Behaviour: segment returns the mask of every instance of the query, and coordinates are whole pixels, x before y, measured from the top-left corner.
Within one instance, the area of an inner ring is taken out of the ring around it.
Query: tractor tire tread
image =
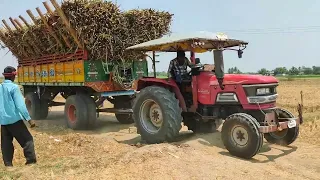
[[[264,137],[266,140],[268,142],[272,144],[282,145],[283,146],[287,146],[295,142],[299,135],[299,125],[296,126],[296,127],[288,129],[288,131],[287,133],[283,139],[277,139],[273,137],[270,133],[266,133],[264,136]],[[287,118],[293,118],[295,117],[292,113],[285,109],[279,108],[277,110],[279,114],[280,117]]]
[[[87,112],[88,110],[87,115],[88,113],[87,122],[87,127],[88,129],[95,128],[97,121],[97,108],[94,100],[93,99],[93,98],[86,94],[79,94],[79,96],[81,96],[87,107]]]
[[[138,130],[144,140],[148,143],[159,143],[167,141],[173,141],[179,134],[179,132],[182,127],[181,122],[182,124],[182,114],[181,116],[182,110],[180,106],[179,107],[179,102],[175,96],[176,95],[169,90],[159,86],[148,86],[140,91],[137,95],[133,102],[133,108],[134,112],[139,112],[140,106],[139,100],[147,96],[148,95],[152,96],[156,98],[162,110],[168,119],[166,120],[167,126],[164,131],[162,131],[155,136],[151,136],[148,132],[146,132],[140,124],[140,120],[138,119],[139,115],[134,113],[134,120]]]
[[[241,158],[248,159],[249,159],[256,155],[259,151],[261,147],[263,142],[261,137],[261,133],[259,131],[259,125],[255,118],[250,115],[243,113],[236,113],[229,116],[224,123],[222,127],[222,134],[221,132],[222,138],[223,144],[224,144],[226,148],[230,153],[231,154]],[[238,148],[230,142],[231,135],[229,129],[232,128],[232,127],[234,123],[246,125],[250,130],[251,128],[251,132],[247,132],[250,137],[250,133],[252,137],[249,138],[251,141],[247,148],[243,150],[236,149]]]

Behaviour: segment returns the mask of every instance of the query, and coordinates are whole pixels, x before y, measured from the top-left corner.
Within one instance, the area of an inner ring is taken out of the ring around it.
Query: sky
[[[199,0],[195,1],[191,0],[113,0],[119,5],[122,10],[127,10],[137,8],[154,8],[158,10],[164,10],[174,14],[171,27],[171,31],[175,33],[190,33],[198,31],[223,32],[227,34],[229,38],[241,39],[249,42],[248,47],[244,50],[243,59],[238,59],[236,51],[226,51],[224,57],[225,69],[236,66],[243,72],[255,72],[262,68],[273,69],[280,66],[288,67],[297,66],[320,66],[319,60],[320,56],[317,52],[318,43],[320,38],[320,21],[317,20],[320,15],[320,0],[305,0],[301,1],[295,0],[271,0],[265,1],[241,0],[218,1],[212,0]],[[9,17],[17,18],[20,14],[30,21],[31,21],[25,12],[30,8],[35,15],[36,13],[35,7],[40,7],[42,12],[46,12],[42,4],[43,0],[4,0],[0,0],[0,20],[5,19],[9,22]],[[0,70],[8,65],[17,66],[17,61],[7,49],[5,50],[0,50]],[[158,71],[166,71],[170,60],[174,58],[175,53],[165,54],[161,53],[157,58],[160,62],[156,65]],[[203,54],[197,54],[202,63],[208,63],[213,64],[213,57],[212,53],[205,53]]]

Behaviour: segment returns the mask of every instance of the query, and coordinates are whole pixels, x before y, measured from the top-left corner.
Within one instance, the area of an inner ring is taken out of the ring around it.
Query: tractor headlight
[[[270,94],[270,88],[258,88],[256,91],[256,95],[263,95]]]
[[[237,98],[236,94],[232,93],[219,93],[216,100],[218,102],[238,102],[238,98]]]

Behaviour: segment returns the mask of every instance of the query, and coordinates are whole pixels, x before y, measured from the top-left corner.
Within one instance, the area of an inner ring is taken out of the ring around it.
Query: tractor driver
[[[182,80],[184,79],[188,79],[187,76],[188,72],[187,71],[187,67],[191,67],[193,64],[189,61],[187,57],[185,57],[185,52],[180,50],[178,50],[177,53],[177,57],[170,61],[170,64],[168,70],[168,78],[172,77],[176,82],[176,83],[181,84]]]

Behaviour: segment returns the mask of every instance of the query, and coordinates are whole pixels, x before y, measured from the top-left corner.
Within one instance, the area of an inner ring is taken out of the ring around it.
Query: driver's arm
[[[194,65],[186,56],[185,60],[186,59],[188,67],[192,68],[193,65],[194,67]]]
[[[169,66],[167,74],[168,78],[172,77],[171,76],[171,71],[173,67],[173,60],[171,60]]]

